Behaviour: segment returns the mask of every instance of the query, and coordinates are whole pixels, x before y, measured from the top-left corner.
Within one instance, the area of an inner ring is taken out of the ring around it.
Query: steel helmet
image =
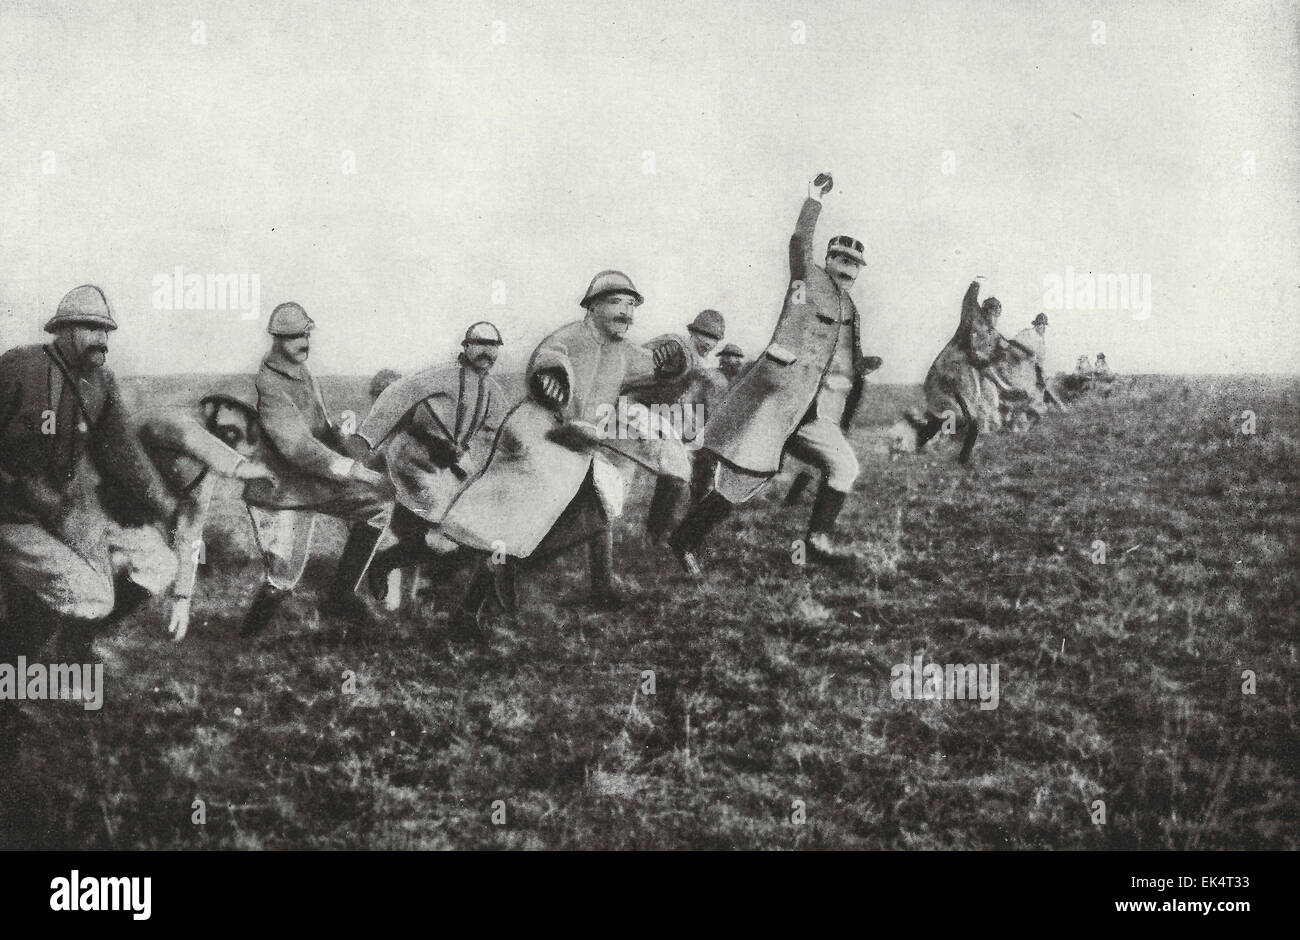
[[[219,402],[228,403],[242,408],[254,415],[258,414],[258,404],[259,400],[254,378],[250,375],[236,375],[220,379],[200,400],[200,404],[206,404],[210,402]]]
[[[95,285],[81,285],[68,292],[61,300],[54,315],[44,326],[45,332],[54,333],[62,326],[71,325],[83,325],[100,327],[108,331],[117,330],[117,325],[112,315],[111,308],[102,290]]]
[[[591,281],[584,297],[580,302],[580,306],[587,308],[596,300],[611,293],[629,293],[635,298],[635,305],[639,305],[644,302],[643,296],[637,291],[629,277],[625,274],[616,270],[606,270],[598,273]]]
[[[721,341],[725,334],[725,319],[718,311],[711,309],[705,309],[699,313],[688,327],[688,330],[700,333],[717,341]]]
[[[273,310],[268,323],[267,332],[275,336],[294,336],[310,333],[314,327],[314,322],[306,313],[302,306],[294,302],[286,302],[280,304]]]
[[[498,329],[491,323],[487,321],[480,321],[471,325],[467,330],[464,337],[463,344],[473,343],[502,346],[503,342]]]

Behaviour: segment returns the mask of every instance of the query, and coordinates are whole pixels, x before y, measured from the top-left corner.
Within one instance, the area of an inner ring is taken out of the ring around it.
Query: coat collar
[[[297,381],[308,381],[309,373],[305,364],[293,363],[286,358],[276,349],[272,349],[263,360],[263,365],[275,372],[289,379]]]
[[[66,376],[70,378],[75,377],[84,381],[85,377],[71,363],[56,341],[42,347],[47,355],[58,369]]]

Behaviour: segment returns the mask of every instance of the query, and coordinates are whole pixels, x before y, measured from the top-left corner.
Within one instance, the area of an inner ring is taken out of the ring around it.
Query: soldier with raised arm
[[[708,533],[729,515],[733,506],[751,499],[780,469],[782,455],[787,452],[815,466],[823,475],[807,530],[807,558],[823,563],[849,554],[833,541],[834,526],[860,469],[841,424],[855,381],[873,365],[861,352],[861,318],[849,292],[865,262],[862,243],[849,236],[837,236],[828,243],[823,264],[816,263],[815,229],[822,207],[821,199],[833,186],[829,173],[814,178],[798,218],[789,248],[790,284],[771,340],[755,362],[732,385],[704,428],[703,447],[718,458],[714,490],[693,508],[669,540],[687,574],[700,575],[698,553]]]

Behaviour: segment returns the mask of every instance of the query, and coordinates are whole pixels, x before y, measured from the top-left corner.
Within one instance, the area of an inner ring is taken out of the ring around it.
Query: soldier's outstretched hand
[[[676,343],[662,343],[653,349],[652,353],[655,369],[661,373],[671,373],[680,371],[683,365],[682,360],[682,352]]]
[[[832,175],[828,172],[823,171],[818,173],[810,182],[809,187],[809,194],[810,198],[820,199],[833,188],[833,180]]]

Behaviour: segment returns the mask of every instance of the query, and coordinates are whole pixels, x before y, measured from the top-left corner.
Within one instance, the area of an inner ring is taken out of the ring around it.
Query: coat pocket
[[[778,344],[773,343],[765,349],[764,354],[766,358],[782,366],[788,366],[797,361],[798,357],[795,353]]]

